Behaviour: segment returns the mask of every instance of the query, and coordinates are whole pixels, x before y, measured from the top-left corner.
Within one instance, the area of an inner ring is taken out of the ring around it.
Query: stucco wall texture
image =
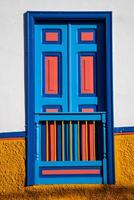
[[[116,185],[51,185],[37,186],[25,187],[25,164],[26,158],[25,139],[8,139],[0,140],[0,200],[8,199],[11,200],[35,200],[37,199],[42,200],[46,199],[47,200],[58,200],[56,199],[65,200],[88,200],[92,199],[115,200],[129,200],[134,199],[134,156],[133,158],[134,152],[134,134],[128,135],[118,135],[114,136],[115,148],[115,158],[116,180]]]

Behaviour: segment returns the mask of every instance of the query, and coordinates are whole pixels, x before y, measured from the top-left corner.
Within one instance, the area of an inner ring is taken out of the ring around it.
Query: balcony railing
[[[44,161],[93,161],[97,160],[97,155],[96,150],[97,146],[96,142],[98,133],[96,135],[96,130],[98,130],[98,122],[99,124],[99,134],[101,134],[102,140],[101,140],[103,144],[100,144],[103,146],[102,157],[104,160],[106,157],[106,112],[94,112],[92,113],[45,113],[36,115],[36,143],[37,141],[36,148],[36,152],[35,156],[37,160]]]

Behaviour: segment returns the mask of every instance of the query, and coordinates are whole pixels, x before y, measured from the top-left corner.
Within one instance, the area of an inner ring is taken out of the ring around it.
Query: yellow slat
[[[49,140],[48,133],[49,135],[48,131],[48,128],[49,124],[48,126],[48,121],[46,121],[46,161],[50,160],[49,159]]]
[[[64,149],[64,121],[62,121],[62,161],[66,160],[65,159],[64,152],[65,147]]]

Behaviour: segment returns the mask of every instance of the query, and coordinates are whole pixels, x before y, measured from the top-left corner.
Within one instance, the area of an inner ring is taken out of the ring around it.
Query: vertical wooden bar
[[[41,126],[37,121],[35,124],[35,130],[36,128],[35,135],[36,139],[35,154],[34,155],[35,159],[37,162],[41,160]],[[37,167],[37,163],[35,166],[35,180],[38,180],[39,176],[39,168]]]
[[[82,146],[81,144],[82,148],[81,147],[82,155],[82,160],[87,160],[87,152],[86,148],[87,144],[86,137],[87,139],[86,134],[86,123],[84,122],[83,121],[81,126],[82,132],[81,130],[82,138]]]
[[[78,120],[78,160],[80,160],[80,122]]]
[[[54,126],[55,132],[54,130],[55,134],[54,132],[55,142],[55,162],[57,159],[57,136],[56,129],[57,125],[56,127],[56,121],[54,121]]]
[[[41,145],[41,141],[39,140],[41,140],[40,135],[40,126],[37,122],[35,128],[36,126],[36,149],[35,158],[36,160],[40,160],[41,154],[40,147],[41,147],[40,143]]]
[[[50,159],[51,161],[55,161],[55,146],[56,142],[55,139],[56,135],[55,137],[55,132],[56,126],[55,128],[54,122],[50,122],[49,127],[50,142]]]
[[[73,125],[73,135],[74,137],[73,142],[74,140],[73,144],[74,148],[73,146],[74,152],[74,160],[77,161],[78,161],[78,125],[79,124],[75,123]]]
[[[88,160],[95,160],[95,126],[94,122],[89,122],[87,126],[88,127],[83,128],[85,127],[82,128],[82,132],[83,136],[82,135],[83,144],[81,145],[85,145],[84,149],[83,147],[82,160],[84,159],[85,160],[86,158],[86,161],[88,156]],[[92,108],[84,108],[83,107],[82,112],[92,112],[95,110]],[[88,141],[88,144],[85,143]],[[85,130],[85,134],[83,133]],[[82,124],[83,127],[84,125]],[[87,134],[86,132],[87,129]],[[84,152],[85,150],[85,154]]]
[[[86,154],[86,160],[88,160],[88,124],[86,120],[86,134],[85,132],[86,136],[86,150],[85,148]]]
[[[52,161],[56,161],[57,157],[56,159],[57,155],[57,143],[56,139],[57,137],[56,133],[57,135],[56,129],[57,129],[56,125],[56,121],[49,123],[48,130],[49,128],[49,135],[50,141],[49,140],[50,145],[49,143],[50,148],[49,146],[50,152],[49,159]],[[56,108],[48,108],[47,107],[46,112],[58,112],[58,109]]]
[[[106,156],[107,158],[106,145],[106,116],[104,113],[102,117],[103,132],[103,183],[106,184],[107,184],[107,159]]]
[[[62,160],[62,127],[61,122],[58,122],[57,125],[57,130],[58,128],[57,135],[58,135],[57,138],[58,136],[57,141],[57,152],[58,150],[57,160],[60,161]]]
[[[46,122],[42,124],[41,127],[41,159],[42,161],[46,161]]]
[[[65,130],[64,128],[65,132],[65,142],[64,140],[65,146],[65,150],[64,148],[65,154],[65,159],[66,161],[70,159],[70,154],[69,141],[69,122],[66,122],[64,126],[65,126]]]
[[[73,145],[72,140],[72,121],[70,121],[70,161],[72,161],[73,157],[73,151],[72,153],[73,148],[72,150],[72,143]]]
[[[90,122],[89,125],[89,160],[95,160],[96,158],[95,142],[95,120],[94,122]]]
[[[49,134],[48,125],[48,121],[46,121],[46,161],[49,161]]]
[[[65,151],[64,144],[65,139],[64,130],[64,121],[62,121],[62,161],[66,160],[65,159],[65,152],[64,149]]]
[[[95,129],[96,131],[96,126],[95,121],[93,121],[94,131],[94,160],[96,160],[96,146],[95,143],[96,145],[95,139],[96,141],[96,134]]]

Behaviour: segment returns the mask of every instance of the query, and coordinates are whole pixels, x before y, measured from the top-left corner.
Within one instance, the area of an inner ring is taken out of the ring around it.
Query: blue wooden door
[[[35,97],[35,111],[36,135],[35,184],[64,183],[106,183],[107,181],[106,157],[101,156],[97,158],[96,152],[97,134],[101,133],[102,138],[105,134],[105,126],[101,127],[96,135],[96,126],[97,120],[105,123],[105,113],[99,112],[95,115],[98,106],[97,85],[97,28],[97,24],[87,25],[89,24],[57,24],[47,24],[45,25],[35,25]],[[104,151],[106,151],[105,142],[104,140]],[[100,110],[104,112],[106,110]]]

